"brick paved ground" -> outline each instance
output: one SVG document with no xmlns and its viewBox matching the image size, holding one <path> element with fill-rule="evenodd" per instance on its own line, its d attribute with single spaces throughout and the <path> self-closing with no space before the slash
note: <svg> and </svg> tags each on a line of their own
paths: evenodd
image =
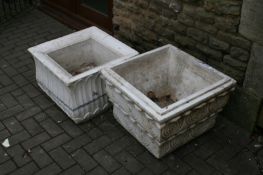
<svg viewBox="0 0 263 175">
<path fill-rule="evenodd" d="M 0 145 L 0 175 L 7 174 L 39 174 L 49 175 L 54 174 L 95 174 L 99 175 L 110 174 L 116 175 L 135 174 L 145 175 L 150 174 L 167 174 L 190 175 L 199 174 L 203 175 L 214 174 L 258 174 L 262 173 L 263 153 L 254 140 L 249 138 L 247 133 L 230 122 L 221 118 L 219 119 L 215 128 L 192 142 L 186 145 L 160 160 L 156 159 L 118 124 L 113 118 L 111 111 L 91 121 L 81 125 L 75 125 L 38 87 L 35 81 L 34 62 L 26 50 L 29 47 L 72 32 L 71 30 L 53 19 L 36 10 L 20 16 L 11 23 L 0 27 L 0 142 L 2 143 L 5 138 L 9 139 L 11 145 L 8 149 Z"/>
</svg>

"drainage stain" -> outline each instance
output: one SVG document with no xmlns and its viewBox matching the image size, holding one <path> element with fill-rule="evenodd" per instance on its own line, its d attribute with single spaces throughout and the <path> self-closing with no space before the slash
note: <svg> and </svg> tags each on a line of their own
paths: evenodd
<svg viewBox="0 0 263 175">
<path fill-rule="evenodd" d="M 158 97 L 157 97 L 153 91 L 149 91 L 147 94 L 148 99 L 149 98 L 158 105 L 163 108 L 164 107 L 168 106 L 168 105 L 172 104 L 178 100 L 176 100 L 172 99 L 170 94 L 164 96 Z"/>
<path fill-rule="evenodd" d="M 89 70 L 95 68 L 97 65 L 94 63 L 84 63 L 82 64 L 77 68 L 70 71 L 69 72 L 74 76 Z"/>
</svg>

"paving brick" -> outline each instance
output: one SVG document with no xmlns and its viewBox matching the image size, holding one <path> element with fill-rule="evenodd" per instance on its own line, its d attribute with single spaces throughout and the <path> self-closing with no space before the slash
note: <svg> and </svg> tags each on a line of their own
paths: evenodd
<svg viewBox="0 0 263 175">
<path fill-rule="evenodd" d="M 28 109 L 36 105 L 35 104 L 27 95 L 22 95 L 18 97 L 17 98 L 17 99 L 22 106 L 26 109 Z"/>
<path fill-rule="evenodd" d="M 92 157 L 87 154 L 83 149 L 80 149 L 76 151 L 77 152 L 72 153 L 72 157 L 76 160 L 81 167 L 87 171 L 89 171 L 97 166 L 97 162 L 92 159 Z"/>
<path fill-rule="evenodd" d="M 42 169 L 35 174 L 36 175 L 56 175 L 60 173 L 61 172 L 61 168 L 54 163 Z"/>
<path fill-rule="evenodd" d="M 11 84 L 2 88 L 0 88 L 0 95 L 2 95 L 6 93 L 8 93 L 18 88 L 17 85 L 13 84 Z"/>
<path fill-rule="evenodd" d="M 163 162 L 168 165 L 169 169 L 173 171 L 170 171 L 176 174 L 186 174 L 193 168 L 186 163 L 177 157 L 173 154 L 170 154 L 168 155 L 163 158 Z"/>
<path fill-rule="evenodd" d="M 43 130 L 43 128 L 32 118 L 31 118 L 24 120 L 22 123 L 22 124 L 27 131 L 32 135 L 33 135 L 33 136 L 42 132 Z"/>
<path fill-rule="evenodd" d="M 0 131 L 0 141 L 1 141 L 9 137 L 10 135 L 9 131 L 7 129 L 3 129 L 5 130 Z"/>
<path fill-rule="evenodd" d="M 86 146 L 85 145 L 85 149 L 89 154 L 93 154 L 99 151 L 103 148 L 107 146 L 111 141 L 107 136 L 104 136 L 100 137 L 98 139 L 94 140 Z"/>
<path fill-rule="evenodd" d="M 120 168 L 121 166 L 112 156 L 105 151 L 103 150 L 100 151 L 93 156 L 98 163 L 105 169 L 110 173 L 111 173 Z"/>
<path fill-rule="evenodd" d="M 113 173 L 111 174 L 114 175 L 128 175 L 132 174 L 128 171 L 123 167 L 117 170 Z"/>
<path fill-rule="evenodd" d="M 197 171 L 193 170 L 191 171 L 186 175 L 200 175 Z"/>
<path fill-rule="evenodd" d="M 39 96 L 41 94 L 39 90 L 34 87 L 34 86 L 30 84 L 28 85 L 27 85 L 21 88 L 26 92 L 26 93 L 28 96 L 32 98 L 33 97 Z M 31 74 L 30 76 L 31 73 L 34 75 L 34 73 L 32 73 L 31 71 L 27 71 L 26 73 L 27 74 L 24 74 L 24 73 L 22 74 L 26 76 L 24 77 L 28 77 L 29 76 L 30 78 Z M 31 72 L 28 75 L 27 72 Z"/>
<path fill-rule="evenodd" d="M 4 86 L 7 86 L 13 83 L 13 82 L 8 76 L 4 75 L 0 75 L 1 83 L 0 84 Z"/>
<path fill-rule="evenodd" d="M 34 102 L 38 104 L 39 105 L 41 109 L 45 109 L 53 105 L 54 105 L 54 101 L 53 103 L 48 97 L 43 95 L 40 95 L 34 98 Z"/>
<path fill-rule="evenodd" d="M 0 148 L 0 164 L 1 164 L 6 161 L 10 159 L 10 158 L 6 152 L 1 146 Z"/>
<path fill-rule="evenodd" d="M 83 169 L 78 165 L 76 165 L 66 170 L 61 174 L 63 175 L 84 175 L 85 173 Z"/>
<path fill-rule="evenodd" d="M 48 133 L 53 137 L 64 132 L 59 126 L 59 125 L 54 122 L 53 120 L 49 119 L 42 121 L 40 124 L 46 131 Z"/>
<path fill-rule="evenodd" d="M 144 169 L 141 171 L 136 175 L 154 175 L 154 173 L 147 169 Z"/>
<path fill-rule="evenodd" d="M 198 158 L 192 154 L 190 154 L 183 158 L 184 161 L 190 165 L 198 172 L 201 174 L 210 174 L 215 171 L 215 169 L 203 160 L 199 158 Z"/>
<path fill-rule="evenodd" d="M 66 169 L 73 165 L 74 163 L 75 165 L 75 162 L 69 154 L 60 147 L 54 150 L 49 153 L 50 155 L 56 162 L 61 168 Z"/>
<path fill-rule="evenodd" d="M 32 137 L 26 141 L 22 143 L 22 146 L 25 147 L 23 148 L 27 150 L 32 148 L 50 139 L 50 137 L 47 133 L 43 132 L 44 133 L 41 133 L 37 135 Z"/>
<path fill-rule="evenodd" d="M 21 121 L 33 116 L 41 111 L 42 110 L 38 107 L 34 107 L 30 108 L 17 115 L 16 118 L 20 121 Z"/>
<path fill-rule="evenodd" d="M 216 152 L 220 149 L 221 149 L 222 146 L 217 142 L 213 140 L 209 140 L 201 146 L 196 149 L 193 153 L 199 157 L 200 158 L 204 160 L 205 160 L 210 156 Z"/>
<path fill-rule="evenodd" d="M 108 121 L 104 121 L 106 122 L 101 123 L 99 126 L 102 131 L 110 138 L 113 140 L 115 140 L 120 138 L 126 133 L 122 131 L 124 130 L 122 130 L 115 125 Z"/>
<path fill-rule="evenodd" d="M 108 146 L 106 148 L 107 152 L 108 152 L 113 155 L 121 151 L 129 145 L 130 145 L 135 141 L 129 136 L 125 136 L 123 137 L 118 140 L 117 140 Z"/>
<path fill-rule="evenodd" d="M 6 110 L 8 108 L 2 103 L 0 103 L 0 112 Z"/>
<path fill-rule="evenodd" d="M 59 146 L 63 145 L 63 144 L 68 142 L 71 138 L 67 135 L 64 132 L 63 134 L 59 135 L 54 138 L 53 138 L 42 144 L 42 146 L 46 151 L 50 151 L 51 150 L 58 147 Z"/>
<path fill-rule="evenodd" d="M 5 127 L 0 120 L 0 131 L 4 129 Z"/>
<path fill-rule="evenodd" d="M 42 112 L 37 114 L 33 117 L 39 122 L 46 120 L 48 117 L 49 116 L 45 113 Z"/>
<path fill-rule="evenodd" d="M 0 120 L 3 120 L 7 118 L 15 115 L 16 114 L 17 114 L 23 110 L 23 108 L 19 105 L 15 105 L 17 106 L 14 106 L 4 111 L 0 112 Z"/>
<path fill-rule="evenodd" d="M 81 135 L 83 132 L 74 122 L 70 120 L 67 120 L 63 122 L 59 125 L 71 136 L 74 137 Z"/>
<path fill-rule="evenodd" d="M 10 160 L 0 165 L 0 175 L 6 175 L 15 170 L 16 169 L 16 165 Z"/>
<path fill-rule="evenodd" d="M 24 129 L 20 123 L 13 117 L 11 117 L 3 121 L 4 124 L 10 132 L 14 134 L 18 132 L 23 130 Z"/>
<path fill-rule="evenodd" d="M 194 144 L 195 139 L 194 141 L 187 144 L 181 147 L 180 147 L 176 150 L 174 152 L 177 157 L 182 158 L 187 155 L 192 153 L 193 152 L 197 149 L 197 146 L 195 142 Z"/>
<path fill-rule="evenodd" d="M 234 170 L 237 170 L 237 174 L 246 174 L 257 175 L 262 173 L 260 169 L 257 164 L 257 160 L 255 160 L 255 154 L 254 154 L 250 152 L 246 149 L 243 149 L 241 153 L 243 153 L 237 155 L 232 159 L 228 162 L 230 167 Z"/>
<path fill-rule="evenodd" d="M 137 160 L 127 152 L 125 151 L 118 153 L 115 157 L 124 167 L 132 173 L 135 174 L 144 168 L 144 166 Z"/>
<path fill-rule="evenodd" d="M 15 69 L 10 66 L 7 66 L 9 67 L 5 67 L 5 68 L 1 70 L 5 70 L 4 71 L 7 75 L 11 77 L 19 73 L 15 70 Z"/>
<path fill-rule="evenodd" d="M 88 133 L 89 131 L 95 127 L 95 125 L 91 122 L 87 122 L 79 124 L 79 126 L 84 132 Z"/>
<path fill-rule="evenodd" d="M 66 114 L 64 113 L 59 109 L 57 108 L 59 107 L 54 106 L 56 107 L 52 107 L 45 110 L 45 111 L 53 120 L 57 122 L 61 122 L 67 120 L 68 118 Z"/>
<path fill-rule="evenodd" d="M 19 167 L 21 167 L 31 161 L 31 159 L 27 152 L 19 145 L 16 145 L 7 149 L 7 152 L 10 157 L 12 157 L 12 158 Z"/>
<path fill-rule="evenodd" d="M 103 135 L 103 134 L 104 133 L 97 128 L 95 127 L 91 129 L 88 133 L 89 136 L 93 139 L 95 139 Z"/>
<path fill-rule="evenodd" d="M 93 170 L 88 173 L 90 175 L 108 175 L 108 173 L 101 167 L 99 166 L 97 167 Z"/>
<path fill-rule="evenodd" d="M 24 131 L 21 131 L 18 133 L 14 135 L 12 135 L 8 138 L 9 140 L 10 145 L 12 146 L 16 144 L 20 143 L 28 139 L 29 137 L 30 139 L 30 135 L 26 132 L 28 131 L 22 130 Z"/>
<path fill-rule="evenodd" d="M 13 77 L 12 78 L 17 85 L 21 87 L 22 86 L 24 86 L 30 83 L 29 81 L 25 79 L 22 75 L 17 75 Z"/>
<path fill-rule="evenodd" d="M 30 155 L 32 158 L 37 164 L 40 168 L 42 168 L 52 163 L 53 162 L 49 155 L 40 147 L 35 147 L 37 148 L 32 149 L 30 153 Z"/>
<path fill-rule="evenodd" d="M 7 108 L 13 107 L 14 106 L 18 104 L 16 100 L 13 96 L 8 93 L 3 95 L 0 97 L 0 100 L 4 103 Z"/>
<path fill-rule="evenodd" d="M 87 144 L 91 141 L 90 137 L 88 135 L 84 134 L 84 135 L 79 136 L 75 138 L 69 142 L 65 144 L 63 145 L 65 146 L 63 146 L 66 151 L 70 153 L 78 149 Z"/>
<path fill-rule="evenodd" d="M 34 174 L 37 170 L 38 172 L 38 168 L 35 164 L 35 163 L 32 162 L 18 169 L 9 175 L 30 175 Z"/>
<path fill-rule="evenodd" d="M 144 147 L 138 142 L 136 142 L 132 144 L 125 149 L 129 152 L 129 153 L 135 157 L 136 157 L 141 154 L 145 151 L 145 147 Z"/>
<path fill-rule="evenodd" d="M 16 97 L 20 96 L 24 94 L 24 91 L 20 89 L 17 89 L 13 91 L 12 90 L 11 94 Z"/>
<path fill-rule="evenodd" d="M 153 172 L 157 174 L 161 174 L 162 173 L 168 168 L 167 165 L 162 162 L 162 161 L 155 158 L 150 153 L 145 151 L 144 153 L 139 156 L 138 155 L 138 160 L 146 167 Z"/>
</svg>

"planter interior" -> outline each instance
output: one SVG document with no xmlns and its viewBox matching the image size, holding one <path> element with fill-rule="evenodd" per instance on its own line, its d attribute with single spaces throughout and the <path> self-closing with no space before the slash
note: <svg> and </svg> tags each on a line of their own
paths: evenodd
<svg viewBox="0 0 263 175">
<path fill-rule="evenodd" d="M 122 56 L 119 54 L 114 52 L 108 48 L 97 42 L 96 40 L 92 39 L 88 39 L 85 41 L 83 41 L 79 43 L 71 45 L 61 49 L 48 53 L 48 57 L 49 56 L 54 60 L 69 73 L 73 76 L 99 66 L 104 65 L 104 64 Z"/>
<path fill-rule="evenodd" d="M 114 71 L 120 76 L 127 81 L 138 90 L 150 99 L 160 107 L 164 108 L 199 91 L 210 86 L 223 79 L 224 77 L 215 72 L 208 69 L 203 69 L 202 66 L 204 65 L 192 61 L 187 58 L 188 54 L 175 49 L 166 48 L 152 54 L 147 54 L 135 60 L 132 60 L 126 63 L 113 68 Z"/>
</svg>

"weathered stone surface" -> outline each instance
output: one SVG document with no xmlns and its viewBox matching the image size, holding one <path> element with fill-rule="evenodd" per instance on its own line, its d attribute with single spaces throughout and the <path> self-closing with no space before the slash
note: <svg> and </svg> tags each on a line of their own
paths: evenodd
<svg viewBox="0 0 263 175">
<path fill-rule="evenodd" d="M 217 14 L 222 15 L 240 15 L 241 1 L 233 0 L 206 0 L 204 1 L 205 5 L 206 6 L 204 6 L 206 10 L 211 11 Z"/>
<path fill-rule="evenodd" d="M 164 0 L 166 1 L 170 1 L 169 6 L 174 12 L 178 13 L 182 10 L 183 6 L 182 1 L 180 0 Z"/>
<path fill-rule="evenodd" d="M 227 117 L 229 119 L 237 123 L 244 128 L 250 131 L 252 131 L 254 127 L 255 123 L 257 119 L 259 108 L 261 104 L 261 99 L 256 96 L 252 91 L 241 88 L 237 88 L 236 90 L 231 97 L 228 104 L 223 112 L 223 115 Z"/>
<path fill-rule="evenodd" d="M 242 83 L 244 78 L 245 72 L 234 68 L 233 67 L 223 63 L 221 63 L 221 68 L 224 72 L 225 73 L 235 79 L 238 83 L 240 86 Z"/>
<path fill-rule="evenodd" d="M 232 47 L 230 53 L 231 57 L 235 58 L 241 61 L 246 61 L 244 62 L 248 61 L 249 57 L 249 52 L 243 49 L 236 47 Z"/>
<path fill-rule="evenodd" d="M 251 89 L 253 89 L 256 93 L 258 95 L 261 97 L 263 97 L 263 70 L 262 72 L 263 64 L 263 58 L 262 60 L 263 52 L 263 46 L 258 44 L 254 44 L 252 48 L 251 53 L 250 59 L 247 70 L 246 77 L 244 83 L 244 87 Z"/>
<path fill-rule="evenodd" d="M 219 17 L 215 18 L 215 26 L 220 30 L 229 32 L 234 33 L 236 33 L 238 28 L 239 22 L 239 17 L 229 17 L 227 18 L 223 16 L 221 17 Z"/>
<path fill-rule="evenodd" d="M 194 28 L 188 28 L 187 33 L 187 35 L 194 39 L 203 43 L 206 43 L 208 39 L 208 35 L 206 33 Z"/>
<path fill-rule="evenodd" d="M 225 55 L 223 59 L 223 62 L 233 67 L 234 67 L 239 70 L 244 71 L 246 70 L 247 64 L 238 60 L 234 59 L 229 55 Z"/>
<path fill-rule="evenodd" d="M 229 48 L 229 44 L 223 41 L 221 41 L 214 37 L 210 37 L 209 40 L 209 45 L 210 47 L 218 50 L 227 51 Z"/>
<path fill-rule="evenodd" d="M 206 32 L 211 33 L 209 34 L 214 34 L 219 30 L 213 25 L 207 24 L 199 21 L 196 21 L 195 26 L 197 28 Z"/>
<path fill-rule="evenodd" d="M 239 85 L 243 83 L 244 75 L 247 62 L 249 58 L 249 54 L 251 47 L 251 41 L 239 34 L 238 30 L 240 21 L 242 0 L 145 0 L 116 0 L 118 5 L 114 5 L 114 19 L 113 23 L 120 27 L 114 33 L 119 39 L 128 43 L 139 51 L 144 52 L 157 47 L 168 43 L 173 44 L 192 54 L 214 66 L 225 73 L 232 76 L 239 81 Z M 222 58 L 228 54 L 224 63 Z M 229 55 L 233 58 L 229 59 Z"/>
<path fill-rule="evenodd" d="M 240 33 L 246 37 L 250 39 L 260 43 L 263 45 L 263 9 L 263 1 L 261 0 L 243 0 L 242 15 L 241 14 L 240 29 Z"/>
<path fill-rule="evenodd" d="M 219 51 L 214 50 L 204 45 L 200 44 L 199 44 L 196 46 L 197 48 L 198 49 L 205 54 L 215 59 L 220 61 L 221 60 L 223 56 L 221 52 Z"/>
<path fill-rule="evenodd" d="M 261 105 L 261 110 L 260 110 L 257 122 L 258 125 L 263 128 L 263 105 Z"/>
<path fill-rule="evenodd" d="M 188 26 L 194 26 L 194 21 L 191 17 L 186 15 L 182 13 L 179 15 L 178 16 L 178 21 L 182 23 L 183 24 L 187 25 Z"/>
<path fill-rule="evenodd" d="M 248 40 L 238 35 L 222 32 L 220 31 L 217 36 L 221 39 L 235 46 L 237 46 L 247 50 L 250 50 L 251 42 Z"/>
</svg>

